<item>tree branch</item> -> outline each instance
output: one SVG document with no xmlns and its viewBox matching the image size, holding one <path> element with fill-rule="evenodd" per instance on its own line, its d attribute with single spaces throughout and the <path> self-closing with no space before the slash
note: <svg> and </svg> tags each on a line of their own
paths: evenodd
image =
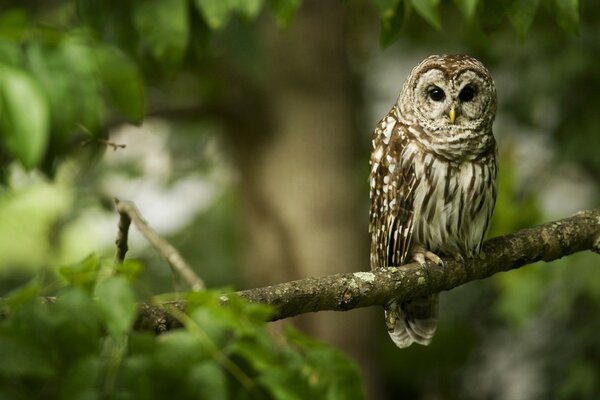
<svg viewBox="0 0 600 400">
<path fill-rule="evenodd" d="M 444 258 L 444 268 L 430 263 L 424 266 L 413 263 L 396 268 L 382 268 L 371 272 L 357 272 L 310 278 L 264 287 L 234 292 L 251 302 L 272 305 L 276 311 L 272 321 L 309 312 L 330 310 L 341 311 L 377 305 L 384 305 L 396 299 L 403 300 L 452 289 L 474 280 L 486 278 L 499 272 L 515 269 L 541 260 L 550 261 L 581 251 L 590 250 L 600 254 L 600 209 L 580 212 L 572 217 L 522 230 L 486 241 L 479 257 L 462 262 L 449 258 Z M 159 331 L 158 324 L 164 331 L 165 321 L 171 321 L 167 310 L 160 306 L 144 305 L 144 311 L 139 313 L 137 327 Z M 185 307 L 185 302 L 169 303 L 181 309 Z M 227 303 L 227 295 L 223 295 L 223 302 Z"/>
<path fill-rule="evenodd" d="M 153 230 L 142 217 L 133 202 L 127 201 L 121 201 L 115 198 L 114 201 L 120 217 L 116 242 L 117 250 L 115 259 L 117 263 L 122 263 L 128 249 L 127 245 L 128 229 L 132 221 L 144 236 L 150 243 L 165 259 L 173 271 L 182 276 L 195 292 L 205 288 L 204 282 L 195 273 L 175 248 Z"/>
</svg>

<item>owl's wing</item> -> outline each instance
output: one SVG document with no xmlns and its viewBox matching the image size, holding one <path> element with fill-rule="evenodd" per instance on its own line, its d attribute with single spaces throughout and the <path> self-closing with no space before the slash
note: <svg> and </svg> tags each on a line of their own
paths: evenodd
<svg viewBox="0 0 600 400">
<path fill-rule="evenodd" d="M 371 202 L 369 231 L 371 235 L 371 269 L 375 268 L 402 265 L 405 261 L 409 248 L 413 225 L 413 205 L 416 180 L 413 164 L 408 160 L 401 160 L 403 151 L 409 142 L 407 135 L 407 127 L 397 119 L 393 109 L 378 125 L 373 134 L 373 149 L 370 161 L 371 170 L 370 175 L 370 194 Z"/>
</svg>

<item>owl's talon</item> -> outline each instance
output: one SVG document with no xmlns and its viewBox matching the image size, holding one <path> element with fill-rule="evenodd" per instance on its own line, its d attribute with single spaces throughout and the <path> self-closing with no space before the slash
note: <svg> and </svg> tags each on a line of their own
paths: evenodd
<svg viewBox="0 0 600 400">
<path fill-rule="evenodd" d="M 419 264 L 421 266 L 425 266 L 427 260 L 428 260 L 439 266 L 444 267 L 444 264 L 442 259 L 434 253 L 430 251 L 419 251 L 413 254 L 413 260 Z"/>
</svg>

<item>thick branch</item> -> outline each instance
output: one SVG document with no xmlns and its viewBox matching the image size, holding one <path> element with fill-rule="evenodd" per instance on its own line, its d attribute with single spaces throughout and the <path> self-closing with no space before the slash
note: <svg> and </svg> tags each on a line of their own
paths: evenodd
<svg viewBox="0 0 600 400">
<path fill-rule="evenodd" d="M 276 311 L 273 320 L 290 317 L 309 312 L 329 310 L 343 311 L 363 307 L 386 304 L 397 299 L 403 300 L 451 289 L 474 280 L 486 278 L 496 273 L 518 268 L 537 261 L 552 261 L 579 251 L 590 250 L 600 254 L 600 208 L 579 213 L 572 217 L 523 230 L 485 242 L 480 257 L 459 262 L 451 258 L 444 258 L 445 267 L 441 267 L 431 264 L 422 267 L 417 264 L 407 264 L 399 268 L 384 268 L 370 272 L 359 272 L 309 278 L 265 287 L 246 290 L 234 293 L 252 302 L 272 305 Z M 159 321 L 169 320 L 168 313 L 159 306 L 152 306 L 139 314 L 137 326 L 155 330 L 154 318 Z M 175 306 L 181 308 L 186 305 L 182 302 L 175 302 Z M 225 295 L 223 301 L 228 301 Z"/>
<path fill-rule="evenodd" d="M 579 213 L 573 217 L 523 230 L 485 242 L 480 257 L 462 262 L 444 258 L 444 268 L 431 264 L 422 267 L 414 263 L 405 265 L 399 268 L 384 268 L 371 272 L 358 272 L 306 279 L 237 292 L 242 297 L 252 302 L 274 305 L 277 311 L 274 319 L 280 319 L 308 312 L 331 310 L 340 311 L 376 305 L 384 305 L 396 299 L 403 300 L 451 289 L 474 280 L 486 278 L 496 273 L 513 269 L 538 261 L 551 261 L 573 253 L 585 250 L 592 250 L 600 253 L 600 208 Z"/>
</svg>

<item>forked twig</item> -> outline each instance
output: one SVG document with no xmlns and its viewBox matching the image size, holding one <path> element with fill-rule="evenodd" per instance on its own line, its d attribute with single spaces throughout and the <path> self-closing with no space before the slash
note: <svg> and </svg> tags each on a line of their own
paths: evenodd
<svg viewBox="0 0 600 400">
<path fill-rule="evenodd" d="M 121 201 L 115 198 L 114 201 L 120 216 L 119 227 L 116 242 L 117 249 L 116 258 L 116 263 L 122 263 L 128 249 L 127 242 L 129 225 L 132 221 L 138 229 L 155 249 L 165 258 L 171 269 L 179 275 L 191 286 L 192 290 L 197 291 L 205 289 L 205 285 L 202 279 L 197 276 L 191 267 L 187 263 L 175 248 L 153 230 L 141 216 L 134 203 L 130 201 Z"/>
</svg>

